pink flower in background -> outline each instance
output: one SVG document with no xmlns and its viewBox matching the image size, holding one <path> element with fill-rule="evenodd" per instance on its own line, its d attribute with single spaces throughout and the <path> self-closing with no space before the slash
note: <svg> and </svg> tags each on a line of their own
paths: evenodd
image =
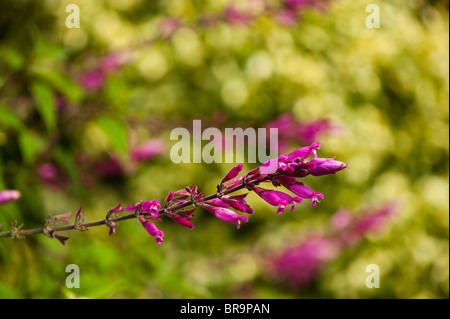
<svg viewBox="0 0 450 319">
<path fill-rule="evenodd" d="M 333 230 L 337 231 L 341 231 L 348 227 L 353 220 L 353 217 L 348 210 L 340 210 L 333 215 L 330 221 Z"/>
<path fill-rule="evenodd" d="M 238 10 L 232 6 L 231 5 L 226 8 L 224 12 L 226 20 L 231 23 L 234 24 L 239 25 L 243 25 L 247 24 L 251 22 L 253 18 L 250 14 Z"/>
<path fill-rule="evenodd" d="M 133 161 L 139 162 L 148 160 L 152 158 L 165 152 L 167 148 L 167 144 L 163 140 L 159 139 L 151 139 L 138 146 L 131 150 L 131 157 Z"/>
<path fill-rule="evenodd" d="M 396 204 L 391 203 L 378 210 L 370 211 L 355 221 L 354 226 L 354 232 L 355 232 L 361 235 L 365 235 L 366 233 L 379 231 L 382 227 L 387 221 L 387 220 L 398 212 L 398 208 Z"/>
<path fill-rule="evenodd" d="M 167 18 L 161 21 L 159 28 L 160 34 L 162 38 L 168 38 L 174 34 L 177 29 L 181 26 L 181 24 L 179 20 L 175 18 Z"/>
<path fill-rule="evenodd" d="M 280 10 L 276 12 L 275 11 L 274 16 L 275 20 L 281 25 L 289 27 L 297 25 L 299 19 L 298 15 L 294 12 L 287 10 Z"/>
<path fill-rule="evenodd" d="M 105 82 L 105 77 L 103 72 L 99 69 L 96 70 L 90 71 L 89 71 L 82 73 L 79 78 L 79 83 L 86 91 L 93 92 L 99 91 L 103 86 Z"/>
<path fill-rule="evenodd" d="M 328 132 L 334 131 L 338 126 L 334 125 L 329 121 L 325 119 L 319 119 L 319 120 L 307 122 L 299 123 L 297 126 L 296 132 L 299 139 L 304 143 L 311 143 L 318 139 L 323 133 Z"/>
<path fill-rule="evenodd" d="M 104 74 L 111 73 L 115 72 L 119 70 L 126 64 L 130 62 L 132 53 L 126 50 L 123 50 L 123 51 L 112 53 L 103 57 L 100 61 L 99 66 L 100 69 Z"/>
<path fill-rule="evenodd" d="M 335 239 L 317 236 L 313 236 L 308 238 L 299 244 L 282 252 L 282 253 L 274 258 L 272 266 L 275 273 L 275 277 L 282 280 L 287 280 L 292 287 L 296 288 L 300 288 L 304 286 L 316 277 L 327 263 L 335 258 L 338 254 L 339 250 L 339 246 Z"/>
<path fill-rule="evenodd" d="M 15 190 L 2 190 L 4 191 L 0 191 L 0 204 L 5 204 L 9 202 L 15 201 L 21 197 L 21 193 L 19 191 Z"/>
<path fill-rule="evenodd" d="M 341 210 L 334 214 L 330 221 L 330 226 L 333 231 L 330 235 L 320 235 L 310 236 L 292 247 L 284 250 L 280 253 L 276 253 L 269 263 L 268 269 L 269 269 L 268 275 L 273 277 L 278 280 L 285 281 L 294 288 L 302 288 L 317 277 L 325 266 L 338 257 L 342 252 L 355 246 L 361 243 L 365 236 L 375 231 L 379 231 L 382 227 L 386 225 L 390 217 L 398 211 L 398 206 L 392 203 L 388 203 L 384 207 L 363 213 L 364 214 L 358 218 L 346 210 Z"/>
<path fill-rule="evenodd" d="M 280 115 L 280 116 L 266 125 L 266 128 L 277 128 L 278 130 L 279 143 L 278 144 L 280 152 L 284 152 L 288 148 L 290 144 L 297 143 L 306 144 L 310 144 L 319 139 L 325 133 L 337 134 L 342 130 L 339 126 L 326 119 L 320 119 L 312 121 L 302 122 L 295 121 L 293 115 L 288 113 Z"/>
<path fill-rule="evenodd" d="M 67 100 L 63 97 L 60 95 L 56 95 L 55 100 L 55 105 L 58 112 L 61 112 L 65 110 L 67 106 Z"/>
<path fill-rule="evenodd" d="M 62 189 L 67 184 L 66 175 L 57 165 L 49 162 L 39 165 L 37 173 L 41 181 L 46 184 L 46 185 L 58 190 Z"/>
<path fill-rule="evenodd" d="M 285 0 L 284 2 L 284 6 L 288 9 L 290 10 L 297 11 L 305 7 L 305 6 L 309 6 L 315 2 L 314 0 Z"/>
<path fill-rule="evenodd" d="M 38 167 L 38 174 L 42 181 L 47 182 L 52 182 L 58 174 L 58 169 L 55 164 L 49 163 L 45 163 Z"/>
<path fill-rule="evenodd" d="M 326 6 L 330 0 L 285 0 L 284 2 L 284 6 L 289 10 L 295 11 L 299 11 L 308 8 L 312 8 L 320 10 L 322 10 L 326 8 Z"/>
<path fill-rule="evenodd" d="M 93 168 L 98 175 L 105 178 L 114 178 L 124 176 L 124 171 L 120 162 L 116 157 L 112 156 L 109 157 L 105 159 L 96 161 L 93 165 Z"/>
</svg>

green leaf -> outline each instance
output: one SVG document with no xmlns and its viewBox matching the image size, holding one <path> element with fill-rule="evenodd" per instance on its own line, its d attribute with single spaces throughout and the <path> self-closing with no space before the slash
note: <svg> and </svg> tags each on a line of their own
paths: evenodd
<svg viewBox="0 0 450 319">
<path fill-rule="evenodd" d="M 39 152 L 45 147 L 45 141 L 38 135 L 32 132 L 27 130 L 23 130 L 19 137 L 19 145 L 22 155 L 26 163 L 31 163 Z"/>
<path fill-rule="evenodd" d="M 21 120 L 17 115 L 7 108 L 4 104 L 0 103 L 0 126 L 2 129 L 7 128 L 12 128 L 17 130 L 21 130 L 25 127 Z"/>
<path fill-rule="evenodd" d="M 60 148 L 57 148 L 54 152 L 55 157 L 57 161 L 68 175 L 72 183 L 75 188 L 79 188 L 80 186 L 79 180 L 78 176 L 79 176 L 76 164 L 75 163 L 73 155 L 69 151 L 65 151 Z"/>
<path fill-rule="evenodd" d="M 83 90 L 70 78 L 63 74 L 57 71 L 42 70 L 38 69 L 34 69 L 33 72 L 42 79 L 48 83 L 65 97 L 69 100 L 79 102 L 83 98 L 84 94 Z"/>
<path fill-rule="evenodd" d="M 36 102 L 36 107 L 44 122 L 48 131 L 53 132 L 56 128 L 56 117 L 55 98 L 54 93 L 51 88 L 46 85 L 39 82 L 33 82 L 31 89 L 32 93 Z"/>
<path fill-rule="evenodd" d="M 103 116 L 98 118 L 96 122 L 103 132 L 107 135 L 108 139 L 109 145 L 112 149 L 120 153 L 125 154 L 128 152 L 128 126 L 123 122 L 113 117 L 107 116 Z"/>
<path fill-rule="evenodd" d="M 25 59 L 21 53 L 12 48 L 8 47 L 5 47 L 0 49 L 0 55 L 2 58 L 8 65 L 12 70 L 18 70 L 22 68 L 24 64 L 25 60 Z"/>
</svg>

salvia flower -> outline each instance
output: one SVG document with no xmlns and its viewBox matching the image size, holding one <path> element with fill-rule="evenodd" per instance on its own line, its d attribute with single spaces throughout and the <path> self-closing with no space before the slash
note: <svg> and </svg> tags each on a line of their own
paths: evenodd
<svg viewBox="0 0 450 319">
<path fill-rule="evenodd" d="M 139 215 L 139 220 L 145 229 L 151 236 L 155 237 L 156 241 L 157 244 L 161 244 L 163 242 L 164 232 L 160 230 L 152 223 L 147 220 L 141 215 Z"/>
<path fill-rule="evenodd" d="M 21 193 L 19 191 L 15 190 L 2 190 L 4 191 L 0 191 L 0 204 L 3 204 L 14 201 L 20 198 L 21 197 Z"/>
<path fill-rule="evenodd" d="M 188 228 L 192 230 L 194 227 L 194 225 L 189 219 L 193 218 L 191 217 L 192 216 L 188 217 L 181 216 L 177 214 L 172 214 L 172 213 L 168 215 L 176 222 L 182 226 Z"/>
<path fill-rule="evenodd" d="M 312 155 L 315 149 L 319 149 L 320 148 L 320 144 L 316 142 L 315 142 L 310 145 L 311 146 L 303 147 L 302 147 L 289 154 L 288 159 L 288 161 L 293 161 L 298 158 L 303 159 L 305 159 Z"/>
<path fill-rule="evenodd" d="M 312 190 L 304 185 L 304 183 L 300 182 L 296 182 L 292 185 L 287 185 L 286 188 L 287 188 L 292 192 L 298 196 L 305 199 L 312 199 L 312 206 L 314 206 L 324 198 L 323 194 L 321 193 L 312 191 Z"/>
<path fill-rule="evenodd" d="M 241 216 L 239 215 L 235 212 L 229 209 L 221 207 L 217 207 L 206 204 L 203 204 L 203 207 L 217 217 L 225 221 L 230 222 L 237 222 L 237 230 L 238 228 L 239 230 L 241 221 L 245 223 L 248 222 L 248 218 L 245 216 Z"/>
<path fill-rule="evenodd" d="M 141 202 L 137 204 L 124 207 L 123 206 L 123 211 L 127 211 L 132 212 L 136 211 L 136 209 L 138 209 L 143 212 L 149 212 L 151 216 L 152 215 L 157 215 L 158 213 L 159 208 L 161 207 L 158 201 L 157 200 L 153 200 L 151 201 L 147 201 Z"/>
<path fill-rule="evenodd" d="M 315 157 L 308 162 L 306 167 L 310 174 L 314 176 L 320 176 L 329 174 L 333 174 L 344 169 L 348 167 L 349 164 L 334 160 L 336 158 L 319 158 Z"/>
<path fill-rule="evenodd" d="M 283 192 L 274 190 L 269 190 L 257 187 L 253 187 L 252 190 L 260 196 L 264 200 L 271 205 L 278 208 L 277 213 L 279 214 L 283 213 L 288 205 L 291 205 L 291 212 L 295 207 L 293 202 L 301 203 L 302 199 L 299 197 L 293 197 Z"/>
<path fill-rule="evenodd" d="M 235 195 L 231 196 L 225 195 L 227 196 L 222 196 L 221 200 L 225 203 L 227 204 L 238 211 L 249 214 L 253 214 L 253 209 L 247 204 L 246 199 L 247 194 L 243 194 L 239 195 Z"/>
<path fill-rule="evenodd" d="M 66 223 L 69 223 L 69 218 L 68 220 L 69 216 L 70 218 L 71 212 L 68 212 L 68 213 L 57 215 L 56 214 L 55 218 Z"/>
<path fill-rule="evenodd" d="M 222 179 L 221 183 L 224 183 L 234 178 L 242 171 L 243 167 L 243 166 L 241 163 L 230 170 L 226 176 Z"/>
</svg>

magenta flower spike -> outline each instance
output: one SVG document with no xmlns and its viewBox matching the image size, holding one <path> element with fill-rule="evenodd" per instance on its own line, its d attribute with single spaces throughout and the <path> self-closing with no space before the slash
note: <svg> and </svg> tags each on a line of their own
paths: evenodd
<svg viewBox="0 0 450 319">
<path fill-rule="evenodd" d="M 21 197 L 21 193 L 19 191 L 15 190 L 2 190 L 4 191 L 0 191 L 0 204 L 4 204 L 10 202 L 15 201 Z"/>
<path fill-rule="evenodd" d="M 119 204 L 109 209 L 104 219 L 96 222 L 84 222 L 81 212 L 81 208 L 77 211 L 74 225 L 54 226 L 54 218 L 68 223 L 69 213 L 59 215 L 49 219 L 44 228 L 38 228 L 30 230 L 21 230 L 22 225 L 18 227 L 11 223 L 11 230 L 6 232 L 0 232 L 0 237 L 22 237 L 29 234 L 45 233 L 48 237 L 57 238 L 63 245 L 68 238 L 55 233 L 64 230 L 86 230 L 92 227 L 103 225 L 109 226 L 109 235 L 114 235 L 117 222 L 138 217 L 140 222 L 149 234 L 155 238 L 158 245 L 163 242 L 164 232 L 158 229 L 151 221 L 162 221 L 164 217 L 169 217 L 183 227 L 193 229 L 192 214 L 198 206 L 202 206 L 216 217 L 227 222 L 237 223 L 237 229 L 241 227 L 241 222 L 248 222 L 248 218 L 237 213 L 253 214 L 253 210 L 246 201 L 247 194 L 231 195 L 242 190 L 252 191 L 272 206 L 276 207 L 278 215 L 284 212 L 289 205 L 291 210 L 295 209 L 295 203 L 301 203 L 303 199 L 311 199 L 313 207 L 324 197 L 322 193 L 314 192 L 297 179 L 310 175 L 317 176 L 334 173 L 346 168 L 347 164 L 328 158 L 317 158 L 316 149 L 320 148 L 320 143 L 313 143 L 309 146 L 300 148 L 288 155 L 281 155 L 277 158 L 272 159 L 248 172 L 245 176 L 237 177 L 243 168 L 242 164 L 237 165 L 229 171 L 218 186 L 216 193 L 205 196 L 196 184 L 192 184 L 178 191 L 169 193 L 165 199 L 163 210 L 158 200 L 147 200 L 123 207 Z M 382 212 L 373 216 L 368 217 L 357 223 L 351 222 L 352 229 L 347 233 L 349 239 L 342 240 L 350 243 L 351 238 L 357 238 L 367 229 L 371 230 L 377 228 L 384 216 L 390 213 Z M 20 198 L 20 192 L 13 190 L 0 191 L 0 204 Z M 265 189 L 257 186 L 263 183 L 270 183 L 275 187 L 285 187 L 297 196 L 292 196 L 282 191 Z M 343 220 L 336 228 L 345 228 L 348 221 Z M 132 214 L 121 216 L 113 214 L 126 211 Z M 308 162 L 306 159 L 313 154 L 314 158 Z"/>
<path fill-rule="evenodd" d="M 238 222 L 237 229 L 241 228 L 240 227 L 240 222 L 248 222 L 248 218 L 245 216 L 241 216 L 239 215 L 235 212 L 229 209 L 221 207 L 217 207 L 206 204 L 204 204 L 203 207 L 212 213 L 212 214 L 221 219 L 228 222 Z"/>
<path fill-rule="evenodd" d="M 152 223 L 148 221 L 141 215 L 140 214 L 139 219 L 141 223 L 145 229 L 151 236 L 155 237 L 156 241 L 157 244 L 161 244 L 163 242 L 164 232 L 160 230 Z"/>
</svg>

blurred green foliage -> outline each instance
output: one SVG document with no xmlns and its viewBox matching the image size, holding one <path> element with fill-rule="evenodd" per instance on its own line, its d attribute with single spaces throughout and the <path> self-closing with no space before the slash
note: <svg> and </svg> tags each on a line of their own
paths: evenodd
<svg viewBox="0 0 450 319">
<path fill-rule="evenodd" d="M 102 226 L 86 232 L 70 232 L 66 248 L 41 234 L 20 240 L 0 239 L 0 298 L 249 298 L 449 298 L 449 247 L 448 122 L 449 102 L 448 1 L 377 1 L 381 11 L 381 29 L 369 29 L 365 26 L 367 1 L 335 0 L 326 11 L 307 11 L 296 26 L 285 27 L 264 16 L 245 27 L 223 23 L 208 27 L 180 27 L 169 40 L 150 43 L 164 17 L 174 17 L 192 26 L 203 13 L 220 12 L 229 1 L 149 1 L 135 0 L 85 1 L 2 1 L 0 8 L 0 189 L 16 189 L 22 192 L 21 200 L 0 207 L 0 223 L 4 232 L 14 219 L 28 227 L 40 227 L 48 215 L 76 211 L 81 204 L 88 221 L 103 219 L 109 207 L 153 199 L 163 201 L 167 193 L 195 183 L 208 195 L 232 165 L 218 164 L 172 164 L 168 152 L 138 166 L 129 165 L 128 150 L 145 139 L 159 137 L 168 141 L 172 127 L 191 127 L 193 118 L 201 118 L 207 127 L 264 126 L 280 114 L 291 111 L 299 121 L 326 118 L 345 126 L 345 134 L 323 136 L 320 157 L 336 157 L 351 166 L 336 176 L 307 177 L 306 184 L 326 196 L 318 206 L 298 205 L 295 211 L 277 215 L 274 209 L 251 193 L 248 200 L 256 212 L 240 230 L 200 210 L 195 215 L 193 232 L 167 220 L 158 226 L 166 232 L 164 244 L 156 245 L 136 220 L 122 222 L 112 238 Z M 307 236 L 312 230 L 323 231 L 331 215 L 341 208 L 359 209 L 379 205 L 395 197 L 402 203 L 401 213 L 383 233 L 368 237 L 362 244 L 338 257 L 309 287 L 297 291 L 266 276 L 264 251 L 278 251 Z M 95 93 L 81 88 L 78 78 L 84 72 L 94 69 L 101 58 L 114 52 L 128 52 L 133 59 L 118 72 L 109 74 L 103 87 Z M 79 154 L 90 157 L 117 156 L 126 173 L 116 178 L 95 177 L 80 164 Z M 61 168 L 65 179 L 62 187 L 48 186 L 39 177 L 38 168 L 49 161 Z M 381 289 L 367 289 L 364 283 L 367 264 L 379 264 L 381 272 Z M 75 3 L 81 8 L 81 29 L 66 29 L 66 4 Z M 66 289 L 66 264 L 78 264 L 82 283 L 80 289 Z M 57 105 L 57 96 L 66 102 L 61 112 Z M 252 169 L 256 164 L 247 164 L 244 169 Z"/>
</svg>

